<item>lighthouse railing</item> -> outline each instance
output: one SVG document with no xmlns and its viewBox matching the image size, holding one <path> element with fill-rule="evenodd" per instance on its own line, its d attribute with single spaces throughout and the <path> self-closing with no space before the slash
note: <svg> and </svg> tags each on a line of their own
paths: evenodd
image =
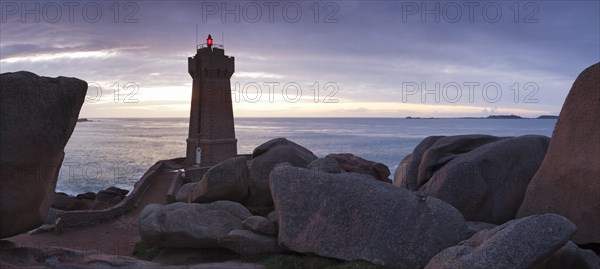
<svg viewBox="0 0 600 269">
<path fill-rule="evenodd" d="M 206 48 L 209 46 L 205 43 L 202 44 L 198 45 L 197 44 L 197 49 Z M 221 44 L 213 44 L 212 47 L 215 48 L 224 49 L 224 46 Z"/>
</svg>

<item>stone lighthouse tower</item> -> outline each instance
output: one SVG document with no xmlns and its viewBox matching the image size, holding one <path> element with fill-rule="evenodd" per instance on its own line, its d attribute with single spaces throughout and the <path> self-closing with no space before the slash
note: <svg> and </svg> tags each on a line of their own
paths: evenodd
<svg viewBox="0 0 600 269">
<path fill-rule="evenodd" d="M 213 38 L 209 35 L 206 44 L 198 45 L 196 55 L 188 58 L 188 71 L 193 79 L 192 96 L 190 113 L 189 132 L 187 141 L 186 160 L 188 165 L 199 167 L 209 167 L 237 155 L 237 141 L 235 135 L 231 93 L 230 79 L 234 71 L 234 57 L 225 56 L 223 45 L 213 45 Z"/>
</svg>

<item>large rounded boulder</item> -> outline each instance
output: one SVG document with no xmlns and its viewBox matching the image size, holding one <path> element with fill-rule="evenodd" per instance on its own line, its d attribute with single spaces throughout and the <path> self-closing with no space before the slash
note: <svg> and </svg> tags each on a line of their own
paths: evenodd
<svg viewBox="0 0 600 269">
<path fill-rule="evenodd" d="M 293 167 L 288 165 L 278 165 L 271 174 L 271 186 L 279 228 L 278 241 L 281 247 L 298 252 L 345 260 L 363 260 L 379 265 L 406 268 L 422 268 L 438 252 L 463 240 L 467 235 L 467 225 L 460 212 L 448 204 L 434 197 L 428 197 L 372 179 L 370 175 L 351 173 L 335 174 Z"/>
<path fill-rule="evenodd" d="M 575 225 L 564 217 L 555 214 L 534 215 L 521 219 L 513 220 L 491 229 L 478 232 L 470 238 L 437 254 L 424 269 L 483 269 L 487 268 L 506 269 L 528 269 L 552 255 L 569 241 L 576 229 Z"/>
<path fill-rule="evenodd" d="M 218 241 L 230 232 L 234 230 L 243 229 L 242 221 L 252 215 L 245 207 L 238 203 L 229 201 L 218 201 L 210 204 L 184 203 L 175 203 L 166 205 L 152 204 L 147 205 L 142 211 L 139 216 L 139 231 L 142 239 L 152 245 L 161 247 L 198 248 L 208 247 L 207 248 L 219 247 Z"/>
<path fill-rule="evenodd" d="M 240 202 L 244 200 L 248 193 L 248 189 L 249 173 L 247 165 L 247 158 L 243 156 L 228 159 L 212 167 L 205 173 L 200 181 L 194 185 L 188 197 L 188 202 L 206 203 L 221 200 L 226 200 Z"/>
<path fill-rule="evenodd" d="M 544 136 L 536 135 L 529 135 L 517 137 L 499 137 L 483 135 L 468 135 L 464 136 L 452 136 L 433 139 L 425 139 L 421 144 L 430 146 L 424 150 L 422 145 L 417 146 L 411 157 L 411 162 L 419 162 L 417 173 L 414 173 L 416 165 L 412 163 L 401 163 L 395 173 L 397 181 L 395 185 L 406 188 L 415 189 L 426 195 L 434 196 L 449 203 L 460 211 L 467 220 L 491 223 L 501 224 L 514 218 L 521 203 L 530 180 L 544 158 L 550 139 Z M 421 156 L 421 160 L 416 160 L 417 156 Z"/>
<path fill-rule="evenodd" d="M 87 83 L 81 79 L 62 77 L 54 78 L 42 77 L 29 72 L 22 72 L 0 74 L 0 167 L 1 173 L 0 196 L 0 238 L 9 237 L 36 228 L 43 223 L 54 196 L 54 191 L 64 156 L 64 148 L 73 131 L 87 91 Z"/>
<path fill-rule="evenodd" d="M 311 151 L 295 143 L 284 138 L 276 138 L 260 145 L 253 151 L 250 171 L 249 194 L 244 204 L 249 208 L 260 210 L 266 209 L 270 211 L 273 206 L 273 202 L 269 186 L 269 175 L 277 163 L 288 163 L 294 166 L 305 168 L 313 161 L 318 158 Z"/>
<path fill-rule="evenodd" d="M 600 243 L 600 173 L 600 62 L 583 71 L 574 82 L 562 108 L 546 155 L 541 166 L 531 181 L 517 216 L 521 217 L 534 214 L 553 213 L 563 215 L 577 225 L 577 230 L 572 240 L 577 244 Z"/>
</svg>

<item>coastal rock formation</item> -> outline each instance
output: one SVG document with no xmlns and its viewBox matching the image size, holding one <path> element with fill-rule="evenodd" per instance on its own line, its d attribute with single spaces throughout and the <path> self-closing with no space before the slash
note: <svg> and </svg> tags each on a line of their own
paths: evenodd
<svg viewBox="0 0 600 269">
<path fill-rule="evenodd" d="M 376 179 L 388 183 L 393 183 L 388 178 L 390 174 L 390 170 L 386 165 L 367 160 L 349 153 L 340 153 L 338 154 L 330 154 L 325 157 L 327 158 L 331 158 L 337 161 L 343 170 L 347 172 L 366 174 L 370 175 Z"/>
<path fill-rule="evenodd" d="M 43 223 L 52 201 L 57 178 L 64 156 L 64 148 L 72 133 L 85 98 L 88 84 L 84 81 L 74 78 L 61 77 L 55 78 L 41 77 L 29 72 L 22 71 L 13 73 L 4 73 L 0 75 L 0 167 L 2 184 L 0 184 L 0 239 L 31 230 Z"/>
<path fill-rule="evenodd" d="M 445 136 L 429 136 L 423 140 L 414 148 L 412 153 L 406 156 L 400 163 L 396 169 L 394 173 L 394 179 L 393 184 L 413 191 L 417 191 L 421 185 L 417 181 L 418 173 L 422 158 L 426 151 L 438 140 Z M 457 146 L 459 144 L 451 143 L 445 146 L 453 145 Z"/>
<path fill-rule="evenodd" d="M 600 62 L 583 71 L 574 82 L 563 106 L 553 133 L 551 142 L 544 160 L 539 169 L 529 184 L 525 197 L 517 215 L 519 217 L 535 214 L 552 213 L 563 215 L 576 224 L 578 228 L 572 240 L 577 244 L 600 243 L 600 201 L 599 197 L 600 193 Z"/>
<path fill-rule="evenodd" d="M 287 162 L 294 166 L 305 168 L 309 164 L 318 158 L 309 150 L 295 143 L 284 138 L 276 138 L 260 145 L 253 151 L 250 169 L 250 174 L 249 195 L 247 199 L 244 203 L 248 208 L 265 209 L 272 209 L 273 203 L 269 186 L 269 175 L 276 164 Z"/>
<path fill-rule="evenodd" d="M 240 202 L 244 200 L 248 193 L 249 174 L 246 157 L 241 156 L 239 157 L 231 158 L 215 165 L 208 170 L 203 176 L 201 180 L 195 185 L 188 198 L 188 202 L 203 203 L 212 202 L 220 200 L 226 200 Z"/>
<path fill-rule="evenodd" d="M 99 191 L 96 195 L 96 196 L 95 200 L 101 202 L 106 202 L 112 205 L 116 205 L 117 204 L 122 200 L 123 200 L 129 191 L 121 189 L 114 187 L 110 187 L 106 189 Z"/>
<path fill-rule="evenodd" d="M 219 240 L 220 246 L 231 250 L 243 256 L 254 256 L 263 254 L 283 252 L 279 246 L 278 247 L 277 237 L 264 235 L 246 230 L 234 230 Z"/>
<path fill-rule="evenodd" d="M 434 172 L 443 165 L 459 155 L 467 153 L 483 145 L 500 140 L 503 138 L 487 135 L 458 135 L 456 136 L 437 136 L 427 137 L 416 146 L 412 154 L 406 157 L 398 166 L 395 172 L 394 185 L 403 187 L 411 190 L 416 191 L 433 176 Z"/>
<path fill-rule="evenodd" d="M 312 170 L 319 171 L 327 173 L 341 173 L 342 170 L 340 165 L 339 164 L 335 159 L 331 158 L 320 158 L 311 162 L 307 167 L 307 168 Z"/>
<path fill-rule="evenodd" d="M 428 197 L 372 179 L 370 175 L 351 173 L 333 174 L 298 168 L 287 165 L 279 165 L 272 171 L 270 183 L 279 223 L 278 241 L 280 246 L 301 253 L 311 253 L 321 256 L 347 260 L 364 260 L 378 265 L 417 268 L 423 267 L 436 253 L 465 239 L 467 234 L 466 224 L 461 214 L 455 208 L 436 198 Z"/>
<path fill-rule="evenodd" d="M 484 230 L 457 245 L 444 250 L 431 259 L 425 269 L 453 269 L 457 268 L 470 269 L 483 269 L 487 268 L 506 269 L 527 269 L 549 257 L 568 242 L 576 229 L 575 225 L 564 217 L 555 214 L 534 215 L 521 219 L 513 220 L 489 230 Z"/>
<path fill-rule="evenodd" d="M 114 187 L 110 187 L 100 191 L 96 194 L 91 192 L 86 193 L 75 196 L 69 196 L 63 193 L 55 193 L 51 206 L 51 208 L 68 211 L 83 210 L 100 210 L 109 208 L 121 202 L 125 197 L 129 191 L 127 190 L 121 189 Z"/>
<path fill-rule="evenodd" d="M 277 228 L 273 222 L 266 218 L 261 216 L 252 216 L 247 218 L 242 222 L 242 226 L 246 229 L 260 234 L 269 235 L 277 235 Z"/>
<path fill-rule="evenodd" d="M 166 205 L 152 204 L 146 206 L 139 215 L 139 230 L 141 238 L 146 242 L 154 246 L 167 247 L 193 247 L 197 248 L 208 247 L 218 247 L 218 240 L 226 235 L 233 230 L 242 229 L 242 221 L 252 215 L 249 211 L 239 203 L 228 201 L 218 201 L 210 204 L 182 203 L 175 203 Z"/>
<path fill-rule="evenodd" d="M 417 147 L 412 155 L 401 163 L 395 173 L 397 181 L 395 185 L 405 187 L 411 187 L 418 186 L 418 190 L 424 194 L 438 198 L 447 202 L 456 208 L 462 213 L 466 220 L 501 224 L 514 218 L 521 203 L 529 182 L 544 158 L 550 139 L 544 136 L 536 135 L 503 138 L 483 135 L 468 135 L 426 139 Z M 413 174 L 415 165 L 408 162 L 419 162 L 418 174 Z M 424 145 L 431 145 L 426 150 Z M 420 156 L 420 160 L 415 159 Z"/>
</svg>

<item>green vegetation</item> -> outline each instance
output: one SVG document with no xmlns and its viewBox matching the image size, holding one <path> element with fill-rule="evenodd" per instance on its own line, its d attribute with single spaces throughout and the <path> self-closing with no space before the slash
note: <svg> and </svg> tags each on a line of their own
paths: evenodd
<svg viewBox="0 0 600 269">
<path fill-rule="evenodd" d="M 132 256 L 142 260 L 150 261 L 151 260 L 158 255 L 158 254 L 163 248 L 152 246 L 143 241 L 139 241 L 135 243 L 133 251 Z"/>
<path fill-rule="evenodd" d="M 242 257 L 240 261 L 244 262 L 262 264 L 268 269 L 383 269 L 388 267 L 378 266 L 365 261 L 345 261 L 317 256 L 310 256 L 292 253 L 278 254 L 248 257 Z M 188 258 L 187 262 L 194 264 L 232 261 L 233 260 L 240 260 L 240 255 L 225 249 L 216 249 L 203 249 L 192 257 Z M 142 241 L 135 242 L 135 244 L 132 256 L 142 260 L 149 261 L 156 257 L 163 248 L 152 246 Z"/>
<path fill-rule="evenodd" d="M 363 261 L 350 261 L 350 262 L 316 256 L 307 256 L 296 254 L 274 254 L 274 255 L 259 257 L 246 258 L 242 261 L 256 263 L 264 265 L 268 269 L 379 269 L 386 268 Z"/>
</svg>

